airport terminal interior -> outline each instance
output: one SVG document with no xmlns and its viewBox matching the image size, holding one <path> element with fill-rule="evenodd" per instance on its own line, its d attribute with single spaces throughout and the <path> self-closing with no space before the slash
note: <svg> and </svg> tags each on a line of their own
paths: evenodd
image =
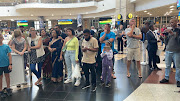
<svg viewBox="0 0 180 101">
<path fill-rule="evenodd" d="M 180 0 L 0 0 L 0 75 L 0 101 L 180 101 Z"/>
</svg>

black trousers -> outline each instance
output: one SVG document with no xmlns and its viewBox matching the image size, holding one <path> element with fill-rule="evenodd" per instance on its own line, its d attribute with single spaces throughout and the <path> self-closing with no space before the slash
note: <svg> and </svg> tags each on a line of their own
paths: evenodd
<svg viewBox="0 0 180 101">
<path fill-rule="evenodd" d="M 82 57 L 82 53 L 80 45 L 79 47 L 79 52 L 78 57 L 80 66 L 82 69 L 82 61 L 81 63 Z"/>
<path fill-rule="evenodd" d="M 156 59 L 156 54 L 157 50 L 148 50 L 149 62 L 149 67 L 152 68 L 152 61 L 153 63 L 153 67 L 156 68 L 157 68 Z"/>
<path fill-rule="evenodd" d="M 122 36 L 121 38 L 117 38 L 118 42 L 118 51 L 120 51 L 120 49 L 123 53 L 123 43 Z M 120 48 L 121 46 L 121 50 Z"/>
<path fill-rule="evenodd" d="M 89 73 L 90 75 L 89 71 L 90 69 L 91 75 L 91 82 L 92 85 L 96 85 L 96 77 L 95 64 L 83 63 L 83 69 L 85 76 L 87 85 L 88 84 L 90 83 L 89 80 Z"/>
</svg>

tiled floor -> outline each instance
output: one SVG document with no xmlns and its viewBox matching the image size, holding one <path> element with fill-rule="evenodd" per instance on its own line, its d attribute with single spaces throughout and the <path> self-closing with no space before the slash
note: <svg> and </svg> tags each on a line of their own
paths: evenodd
<svg viewBox="0 0 180 101">
<path fill-rule="evenodd" d="M 58 83 L 54 83 L 49 80 L 43 80 L 43 85 L 38 87 L 38 86 L 33 85 L 32 87 L 28 86 L 24 86 L 26 87 L 18 90 L 15 86 L 14 89 L 13 94 L 12 96 L 5 99 L 2 101 L 122 101 L 130 95 L 136 88 L 142 84 L 149 75 L 151 73 L 147 67 L 142 67 L 143 74 L 142 72 L 143 78 L 139 80 L 138 76 L 137 71 L 134 65 L 136 63 L 132 63 L 131 70 L 130 70 L 132 75 L 131 78 L 127 78 L 126 75 L 126 58 L 123 58 L 127 55 L 118 54 L 114 57 L 116 57 L 115 68 L 117 79 L 113 80 L 112 79 L 112 84 L 111 88 L 107 88 L 99 86 L 100 80 L 100 76 L 97 76 L 97 91 L 95 92 L 91 92 L 90 89 L 82 90 L 81 87 L 84 84 L 84 78 L 82 78 L 82 82 L 80 86 L 80 87 L 74 87 L 73 84 L 68 84 Z M 33 77 L 33 82 L 35 82 L 37 78 Z"/>
</svg>

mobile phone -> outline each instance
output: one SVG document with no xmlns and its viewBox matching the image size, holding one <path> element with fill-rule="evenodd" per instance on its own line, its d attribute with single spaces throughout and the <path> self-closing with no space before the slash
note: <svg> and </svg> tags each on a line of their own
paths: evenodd
<svg viewBox="0 0 180 101">
<path fill-rule="evenodd" d="M 172 29 L 172 27 L 167 27 L 167 29 Z"/>
<path fill-rule="evenodd" d="M 135 31 L 134 33 L 133 31 L 133 35 L 136 35 Z"/>
</svg>

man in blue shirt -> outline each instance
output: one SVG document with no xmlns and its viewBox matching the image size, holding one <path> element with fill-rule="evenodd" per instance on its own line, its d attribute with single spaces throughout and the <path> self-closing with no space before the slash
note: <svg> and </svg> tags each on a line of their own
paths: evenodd
<svg viewBox="0 0 180 101">
<path fill-rule="evenodd" d="M 112 47 L 111 47 L 114 53 L 115 50 L 114 47 L 115 33 L 110 31 L 110 30 L 111 25 L 110 24 L 106 24 L 104 28 L 104 33 L 103 31 L 100 35 L 100 39 L 99 39 L 101 43 L 101 53 L 105 45 L 106 40 L 107 41 L 110 41 L 112 43 Z"/>
<path fill-rule="evenodd" d="M 2 90 L 2 86 L 3 72 L 4 72 L 6 78 L 7 90 L 7 94 L 10 95 L 12 94 L 12 90 L 10 88 L 10 78 L 9 74 L 12 69 L 12 61 L 11 52 L 10 54 L 11 50 L 9 46 L 2 43 L 3 39 L 4 39 L 2 34 L 0 34 L 0 97 L 3 98 L 5 97 L 5 95 L 3 91 Z"/>
<path fill-rule="evenodd" d="M 114 47 L 115 33 L 110 31 L 111 25 L 109 24 L 105 24 L 104 30 L 105 31 L 100 34 L 100 39 L 99 39 L 101 43 L 101 53 L 103 50 L 106 42 L 108 41 L 112 43 L 112 47 L 111 47 L 114 53 L 115 51 Z M 112 76 L 115 80 L 116 78 L 112 72 Z M 113 64 L 114 62 L 114 55 L 113 57 Z"/>
</svg>

